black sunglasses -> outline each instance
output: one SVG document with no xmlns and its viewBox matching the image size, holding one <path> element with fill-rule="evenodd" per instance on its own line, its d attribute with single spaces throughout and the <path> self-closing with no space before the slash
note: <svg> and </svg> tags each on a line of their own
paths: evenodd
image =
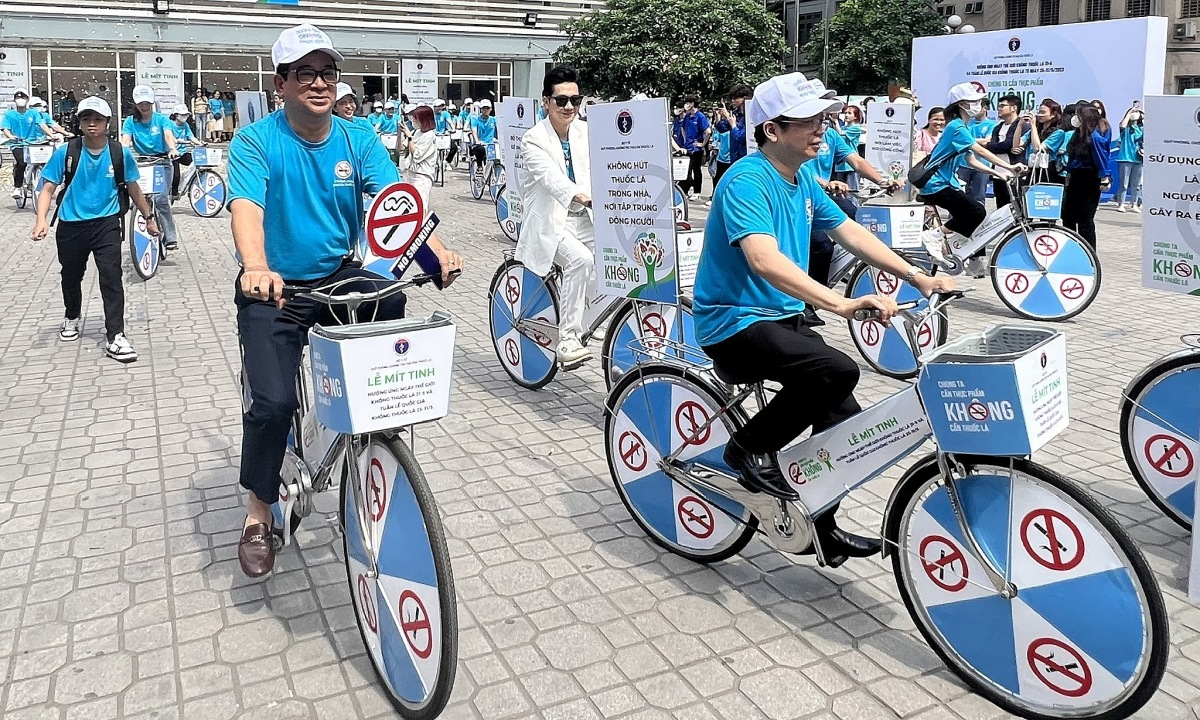
<svg viewBox="0 0 1200 720">
<path fill-rule="evenodd" d="M 564 95 L 550 97 L 559 108 L 564 107 L 569 103 L 576 108 L 580 107 L 585 97 L 581 95 L 568 96 Z"/>
</svg>

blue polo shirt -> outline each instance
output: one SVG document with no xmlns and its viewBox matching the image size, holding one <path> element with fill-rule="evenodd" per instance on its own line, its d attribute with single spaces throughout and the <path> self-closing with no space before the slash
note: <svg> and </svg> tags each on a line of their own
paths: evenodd
<svg viewBox="0 0 1200 720">
<path fill-rule="evenodd" d="M 947 124 L 937 144 L 928 157 L 928 164 L 932 164 L 944 158 L 954 155 L 951 159 L 943 163 L 919 193 L 928 196 L 947 188 L 964 189 L 957 172 L 968 164 L 968 149 L 974 146 L 976 139 L 970 130 L 960 117 Z"/>
<path fill-rule="evenodd" d="M 36 140 L 44 135 L 38 126 L 41 121 L 41 112 L 32 108 L 26 108 L 25 113 L 13 108 L 5 112 L 1 127 L 8 130 L 19 140 L 28 141 Z"/>
<path fill-rule="evenodd" d="M 683 142 L 680 143 L 678 137 L 675 141 L 690 153 L 704 151 L 705 134 L 710 129 L 710 122 L 704 114 L 698 110 L 689 115 L 685 113 L 679 124 Z"/>
<path fill-rule="evenodd" d="M 732 163 L 731 148 L 730 143 L 731 131 L 717 132 L 717 138 L 718 150 L 717 161 L 723 163 Z"/>
<path fill-rule="evenodd" d="M 486 144 L 490 144 L 496 142 L 497 130 L 496 117 L 490 116 L 485 120 L 480 116 L 477 115 L 472 117 L 470 125 L 479 143 Z"/>
<path fill-rule="evenodd" d="M 74 176 L 59 207 L 59 216 L 63 221 L 78 222 L 119 215 L 120 209 L 112 161 L 107 146 L 94 153 L 85 146 L 82 150 Z M 63 181 L 68 147 L 64 144 L 55 151 L 43 170 L 42 177 L 48 182 L 58 185 Z M 124 183 L 135 182 L 139 179 L 139 169 L 129 148 L 122 148 L 124 156 Z"/>
<path fill-rule="evenodd" d="M 862 136 L 865 131 L 865 126 L 861 124 L 851 124 L 843 127 L 842 130 L 846 144 L 856 153 Z M 837 164 L 835 168 L 837 172 L 854 172 L 853 167 L 848 164 L 849 163 L 844 161 Z"/>
<path fill-rule="evenodd" d="M 169 150 L 165 137 L 166 133 L 174 133 L 173 129 L 175 125 L 167 116 L 154 111 L 149 121 L 144 123 L 135 120 L 133 116 L 127 117 L 122 125 L 121 134 L 132 137 L 133 152 L 144 155 L 165 155 Z"/>
<path fill-rule="evenodd" d="M 848 157 L 856 151 L 836 129 L 830 127 L 825 130 L 819 152 L 815 158 L 806 162 L 816 177 L 827 182 L 831 179 L 834 167 L 846 161 Z"/>
<path fill-rule="evenodd" d="M 321 143 L 311 143 L 294 134 L 281 109 L 237 132 L 230 146 L 228 168 L 230 204 L 241 199 L 263 207 L 267 258 L 270 268 L 289 280 L 305 281 L 318 279 L 333 273 L 358 244 L 364 217 L 363 194 L 374 195 L 385 186 L 399 179 L 398 169 L 374 133 L 363 127 L 334 116 L 329 136 Z"/>
<path fill-rule="evenodd" d="M 802 168 L 793 183 L 784 179 L 759 151 L 733 164 L 718 183 L 705 229 L 705 239 L 695 282 L 693 307 L 698 340 L 702 346 L 716 344 L 757 322 L 778 320 L 793 317 L 803 312 L 805 303 L 777 289 L 766 280 L 752 271 L 738 243 L 751 234 L 765 234 L 776 238 L 781 252 L 803 270 L 808 271 L 810 237 L 813 231 L 830 231 L 847 221 L 847 216 L 822 189 L 811 172 Z"/>
</svg>

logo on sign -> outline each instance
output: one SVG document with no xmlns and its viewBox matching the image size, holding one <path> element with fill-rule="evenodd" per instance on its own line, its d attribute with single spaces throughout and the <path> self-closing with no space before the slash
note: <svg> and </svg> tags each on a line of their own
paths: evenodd
<svg viewBox="0 0 1200 720">
<path fill-rule="evenodd" d="M 525 113 L 525 109 L 523 104 L 518 104 L 516 111 L 517 116 L 519 119 L 523 119 Z"/>
<path fill-rule="evenodd" d="M 972 86 L 977 92 L 982 93 L 986 93 L 986 89 L 984 85 L 977 81 L 971 81 Z"/>
<path fill-rule="evenodd" d="M 890 118 L 895 116 L 895 109 L 890 107 L 885 109 L 885 115 Z"/>
<path fill-rule="evenodd" d="M 338 162 L 335 167 L 335 175 L 340 179 L 344 180 L 349 179 L 353 173 L 352 165 L 347 161 L 343 160 Z"/>
<path fill-rule="evenodd" d="M 1018 51 L 1021 46 L 1021 40 L 1017 37 L 1012 37 L 1008 42 L 1008 49 L 1012 52 Z"/>
<path fill-rule="evenodd" d="M 634 126 L 633 115 L 627 110 L 623 110 L 616 116 L 616 125 L 619 132 L 623 135 L 629 135 L 632 131 Z"/>
<path fill-rule="evenodd" d="M 416 66 L 418 70 L 422 70 L 423 68 L 423 63 L 418 63 Z"/>
<path fill-rule="evenodd" d="M 3 52 L 0 52 L 0 60 L 4 60 L 7 58 L 7 54 Z"/>
<path fill-rule="evenodd" d="M 160 56 L 159 56 L 155 58 L 155 63 L 159 65 L 161 65 L 164 61 L 164 59 Z"/>
<path fill-rule="evenodd" d="M 1040 365 L 1043 369 L 1047 366 L 1048 362 L 1048 358 L 1046 353 L 1042 352 L 1040 356 Z"/>
<path fill-rule="evenodd" d="M 410 342 L 405 338 L 400 338 L 395 341 L 394 349 L 397 355 L 402 356 L 408 352 L 410 348 Z"/>
</svg>

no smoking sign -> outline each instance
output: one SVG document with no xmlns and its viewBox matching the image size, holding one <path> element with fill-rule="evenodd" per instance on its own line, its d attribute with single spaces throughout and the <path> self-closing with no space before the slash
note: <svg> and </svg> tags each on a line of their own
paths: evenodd
<svg viewBox="0 0 1200 720">
<path fill-rule="evenodd" d="M 380 191 L 368 212 L 365 227 L 368 245 L 373 255 L 388 259 L 400 257 L 408 248 L 421 230 L 424 219 L 424 204 L 415 186 L 405 183 L 395 183 Z"/>
</svg>

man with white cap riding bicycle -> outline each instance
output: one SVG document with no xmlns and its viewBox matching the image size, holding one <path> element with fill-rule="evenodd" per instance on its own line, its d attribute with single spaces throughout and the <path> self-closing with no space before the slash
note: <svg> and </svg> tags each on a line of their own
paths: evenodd
<svg viewBox="0 0 1200 720">
<path fill-rule="evenodd" d="M 776 453 L 809 428 L 818 433 L 861 411 L 852 394 L 859 377 L 858 363 L 830 346 L 804 321 L 804 308 L 810 304 L 850 319 L 857 310 L 876 310 L 885 324 L 897 313 L 897 304 L 889 297 L 874 295 L 848 299 L 808 275 L 810 235 L 822 230 L 863 261 L 905 279 L 925 294 L 954 287 L 949 278 L 932 278 L 903 259 L 841 211 L 811 173 L 800 168 L 821 151 L 825 114 L 840 109 L 842 102 L 824 97 L 825 87 L 797 72 L 772 78 L 758 86 L 747 106 L 747 119 L 760 150 L 731 165 L 716 189 L 694 288 L 694 311 L 698 341 L 721 372 L 747 383 L 773 379 L 783 388 L 728 442 L 723 457 L 747 488 L 791 501 L 799 496 L 779 470 Z M 879 551 L 881 542 L 839 530 L 832 508 L 813 520 L 832 565 L 848 557 L 866 557 Z"/>
<path fill-rule="evenodd" d="M 27 92 L 19 89 L 13 95 L 14 107 L 6 111 L 0 124 L 0 140 L 24 143 L 41 136 L 50 134 L 51 130 L 45 123 L 40 112 L 29 107 L 29 96 Z M 23 146 L 17 145 L 11 149 L 14 160 L 13 178 L 14 186 L 12 197 L 18 199 L 22 197 L 24 181 L 27 166 Z"/>
<path fill-rule="evenodd" d="M 172 123 L 166 115 L 155 111 L 155 96 L 152 87 L 139 85 L 133 89 L 134 113 L 126 118 L 121 128 L 121 143 L 137 154 L 159 158 L 156 164 L 164 165 L 170 172 L 174 172 L 174 160 L 180 156 Z M 158 222 L 163 232 L 163 245 L 168 250 L 176 250 L 178 233 L 171 209 L 171 199 L 169 193 L 159 193 L 154 195 L 152 200 Z"/>
</svg>

